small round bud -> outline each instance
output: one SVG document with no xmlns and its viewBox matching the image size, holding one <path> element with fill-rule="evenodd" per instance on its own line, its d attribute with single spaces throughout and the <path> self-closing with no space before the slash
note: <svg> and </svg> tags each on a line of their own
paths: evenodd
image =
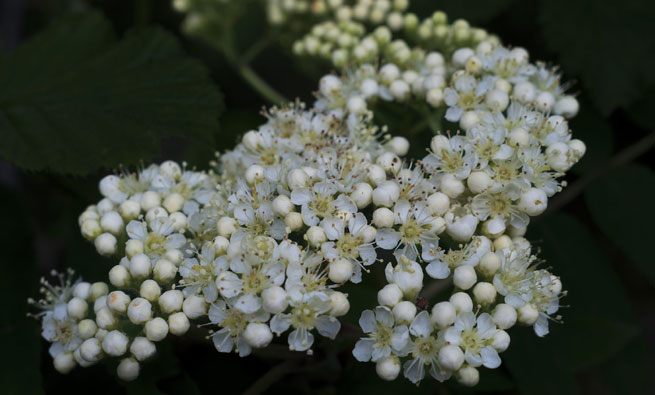
<svg viewBox="0 0 655 395">
<path fill-rule="evenodd" d="M 548 163 L 552 169 L 558 172 L 564 172 L 568 170 L 571 165 L 568 158 L 569 152 L 569 147 L 566 143 L 558 142 L 549 146 L 546 150 L 546 154 Z"/>
<path fill-rule="evenodd" d="M 134 200 L 126 200 L 119 206 L 120 213 L 124 220 L 127 221 L 132 220 L 137 218 L 141 212 L 141 207 L 140 203 Z"/>
<path fill-rule="evenodd" d="M 159 167 L 160 174 L 164 175 L 172 179 L 178 179 L 182 173 L 182 169 L 179 164 L 172 160 L 168 160 L 161 163 Z M 186 1 L 182 0 L 187 3 Z"/>
<path fill-rule="evenodd" d="M 77 297 L 73 297 L 67 304 L 67 310 L 68 316 L 76 320 L 80 320 L 86 317 L 88 310 L 88 306 L 87 302 L 83 299 Z"/>
<path fill-rule="evenodd" d="M 170 261 L 166 259 L 159 259 L 155 265 L 153 272 L 153 276 L 156 281 L 161 284 L 165 284 L 169 283 L 175 279 L 178 270 L 175 264 Z"/>
<path fill-rule="evenodd" d="M 304 170 L 300 169 L 294 169 L 288 172 L 287 179 L 287 183 L 290 189 L 293 190 L 306 187 L 308 182 L 309 178 L 307 174 Z"/>
<path fill-rule="evenodd" d="M 377 299 L 379 304 L 393 308 L 397 304 L 402 300 L 403 296 L 403 292 L 397 284 L 388 284 L 379 291 L 378 290 Z"/>
<path fill-rule="evenodd" d="M 479 371 L 475 367 L 469 366 L 464 366 L 458 370 L 455 375 L 458 382 L 462 385 L 468 387 L 473 387 L 479 383 Z"/>
<path fill-rule="evenodd" d="M 102 215 L 105 213 L 114 209 L 114 203 L 109 199 L 105 198 L 98 202 L 98 203 L 96 207 L 99 214 Z"/>
<path fill-rule="evenodd" d="M 517 319 L 517 312 L 515 308 L 506 304 L 503 303 L 496 305 L 492 313 L 492 317 L 496 325 L 500 329 L 508 329 L 512 327 L 516 323 Z"/>
<path fill-rule="evenodd" d="M 536 322 L 539 317 L 539 311 L 531 304 L 527 303 L 519 308 L 517 312 L 518 312 L 518 322 L 522 324 L 527 326 L 532 325 Z"/>
<path fill-rule="evenodd" d="M 350 304 L 346 294 L 338 291 L 334 291 L 329 294 L 330 299 L 331 307 L 329 314 L 335 317 L 339 317 L 347 314 L 350 308 Z"/>
<path fill-rule="evenodd" d="M 318 226 L 311 226 L 307 231 L 305 235 L 306 240 L 313 246 L 318 246 L 327 240 L 326 234 L 322 227 Z"/>
<path fill-rule="evenodd" d="M 94 239 L 94 244 L 98 253 L 103 256 L 111 256 L 116 252 L 117 240 L 115 236 L 109 233 L 103 233 Z"/>
<path fill-rule="evenodd" d="M 118 212 L 114 211 L 108 211 L 101 216 L 100 224 L 103 230 L 112 234 L 117 235 L 121 234 L 124 228 L 124 223 L 122 218 Z"/>
<path fill-rule="evenodd" d="M 487 277 L 492 277 L 498 270 L 500 268 L 501 262 L 500 258 L 493 252 L 487 252 L 481 259 L 478 268 L 481 274 Z"/>
<path fill-rule="evenodd" d="M 548 199 L 546 193 L 542 190 L 538 188 L 531 188 L 521 194 L 520 199 L 518 203 L 518 207 L 527 214 L 531 216 L 539 215 L 545 211 L 547 207 Z"/>
<path fill-rule="evenodd" d="M 103 356 L 103 349 L 99 340 L 95 338 L 89 338 L 83 342 L 80 346 L 80 354 L 82 358 L 89 362 L 96 362 L 100 360 Z"/>
<path fill-rule="evenodd" d="M 470 289 L 477 281 L 477 276 L 474 267 L 470 265 L 463 265 L 458 267 L 454 270 L 453 281 L 454 285 L 464 290 Z"/>
<path fill-rule="evenodd" d="M 90 362 L 86 360 L 81 356 L 81 351 L 79 346 L 73 353 L 73 357 L 76 363 L 80 365 L 82 367 L 87 367 L 91 366 L 96 362 Z M 59 354 L 64 354 L 63 352 Z"/>
<path fill-rule="evenodd" d="M 165 210 L 169 213 L 174 213 L 180 211 L 183 207 L 185 202 L 185 198 L 179 193 L 175 192 L 168 195 L 164 200 L 162 205 Z"/>
<path fill-rule="evenodd" d="M 131 280 L 131 277 L 129 272 L 124 266 L 120 265 L 115 265 L 109 272 L 108 277 L 109 275 L 109 280 L 111 284 L 118 288 L 125 288 Z"/>
<path fill-rule="evenodd" d="M 262 305 L 264 310 L 272 314 L 282 313 L 287 308 L 288 304 L 287 295 L 286 291 L 282 287 L 276 286 L 272 286 L 265 289 L 262 293 Z"/>
<path fill-rule="evenodd" d="M 122 291 L 114 291 L 109 293 L 107 299 L 107 305 L 113 312 L 124 314 L 127 310 L 128 306 L 130 302 L 130 298 L 127 294 Z"/>
<path fill-rule="evenodd" d="M 462 115 L 459 122 L 460 126 L 461 129 L 466 131 L 470 130 L 473 126 L 479 123 L 480 119 L 479 114 L 475 111 L 467 111 L 462 114 Z"/>
<path fill-rule="evenodd" d="M 396 379 L 399 374 L 401 367 L 401 365 L 397 357 L 393 356 L 389 356 L 376 362 L 376 372 L 380 378 L 386 381 L 392 381 Z"/>
<path fill-rule="evenodd" d="M 247 326 L 243 334 L 245 340 L 248 344 L 254 348 L 262 348 L 267 346 L 271 341 L 273 337 L 271 330 L 267 324 L 260 323 L 256 323 L 250 322 Z"/>
<path fill-rule="evenodd" d="M 415 317 L 417 309 L 414 303 L 407 301 L 401 301 L 393 307 L 392 312 L 397 323 L 398 322 L 411 323 Z"/>
<path fill-rule="evenodd" d="M 167 314 L 170 314 L 181 310 L 183 302 L 183 295 L 181 291 L 177 290 L 168 290 L 161 295 L 158 300 L 158 303 L 162 311 Z"/>
<path fill-rule="evenodd" d="M 97 329 L 97 325 L 94 320 L 90 319 L 84 319 L 78 323 L 78 336 L 83 339 L 87 339 L 92 337 L 96 335 Z"/>
<path fill-rule="evenodd" d="M 348 99 L 346 106 L 347 110 L 351 113 L 356 114 L 363 114 L 367 111 L 367 106 L 366 102 L 364 98 L 360 96 L 353 96 Z"/>
<path fill-rule="evenodd" d="M 100 308 L 96 315 L 96 321 L 99 327 L 103 329 L 111 329 L 119 322 L 114 314 L 108 307 Z"/>
<path fill-rule="evenodd" d="M 404 100 L 409 96 L 410 88 L 408 84 L 403 80 L 399 79 L 392 82 L 389 88 L 389 90 L 394 98 L 400 101 Z"/>
<path fill-rule="evenodd" d="M 384 169 L 380 166 L 378 165 L 371 165 L 367 168 L 366 172 L 367 171 L 368 178 L 372 183 L 376 185 L 382 182 L 386 181 L 386 173 Z"/>
<path fill-rule="evenodd" d="M 397 173 L 401 168 L 402 164 L 400 158 L 391 152 L 386 152 L 376 158 L 376 164 L 380 166 L 387 172 L 393 173 Z"/>
<path fill-rule="evenodd" d="M 530 134 L 525 129 L 520 127 L 516 127 L 510 132 L 508 137 L 508 141 L 511 146 L 518 147 L 527 147 L 530 143 Z"/>
<path fill-rule="evenodd" d="M 107 298 L 106 294 L 94 300 L 94 312 L 97 314 L 99 310 L 103 308 L 107 308 L 107 302 L 106 304 Z"/>
<path fill-rule="evenodd" d="M 53 362 L 54 367 L 58 372 L 62 374 L 68 374 L 71 370 L 75 368 L 76 364 L 73 353 L 69 352 L 60 352 L 54 357 Z"/>
<path fill-rule="evenodd" d="M 430 230 L 436 233 L 436 234 L 440 234 L 444 232 L 447 226 L 447 224 L 443 218 L 441 217 L 435 217 L 430 223 Z"/>
<path fill-rule="evenodd" d="M 554 113 L 563 116 L 567 118 L 572 118 L 578 113 L 579 109 L 579 104 L 577 100 L 572 96 L 564 96 L 555 103 L 554 109 Z"/>
<path fill-rule="evenodd" d="M 443 135 L 435 135 L 431 140 L 430 149 L 436 154 L 440 154 L 443 150 L 447 151 L 451 149 L 450 140 L 447 136 Z"/>
<path fill-rule="evenodd" d="M 463 68 L 468 60 L 470 58 L 476 54 L 473 49 L 466 47 L 455 50 L 452 56 L 452 62 L 454 67 L 459 68 Z"/>
<path fill-rule="evenodd" d="M 439 364 L 443 368 L 451 371 L 455 371 L 459 369 L 463 363 L 465 358 L 464 354 L 459 346 L 448 344 L 441 348 L 439 352 L 438 359 Z"/>
<path fill-rule="evenodd" d="M 470 191 L 476 194 L 480 194 L 486 190 L 492 185 L 493 181 L 487 173 L 483 171 L 472 171 L 467 179 L 467 185 Z"/>
<path fill-rule="evenodd" d="M 141 297 L 149 301 L 149 302 L 153 302 L 157 301 L 161 293 L 161 289 L 159 284 L 155 280 L 148 279 L 141 284 L 139 293 Z"/>
<path fill-rule="evenodd" d="M 129 341 L 128 337 L 122 332 L 118 330 L 112 330 L 105 336 L 102 342 L 102 348 L 108 355 L 113 356 L 121 356 L 126 352 Z"/>
<path fill-rule="evenodd" d="M 172 263 L 176 266 L 179 266 L 182 261 L 184 258 L 183 252 L 178 249 L 168 249 L 164 255 L 164 258 Z"/>
<path fill-rule="evenodd" d="M 402 156 L 406 155 L 409 149 L 409 142 L 406 138 L 399 136 L 395 136 L 388 142 L 388 146 L 395 155 Z"/>
<path fill-rule="evenodd" d="M 368 225 L 361 231 L 360 235 L 361 236 L 364 243 L 370 243 L 374 241 L 376 237 L 377 233 L 377 232 L 376 228 L 370 225 Z"/>
<path fill-rule="evenodd" d="M 140 370 L 140 366 L 138 362 L 132 358 L 126 358 L 121 361 L 117 367 L 117 374 L 120 379 L 124 381 L 132 381 L 138 378 Z"/>
<path fill-rule="evenodd" d="M 465 191 L 465 187 L 462 181 L 457 179 L 451 174 L 445 174 L 440 181 L 440 188 L 443 193 L 452 199 L 456 198 L 460 195 Z"/>
<path fill-rule="evenodd" d="M 130 351 L 138 361 L 142 361 L 146 360 L 155 354 L 156 350 L 156 345 L 145 337 L 136 337 L 133 341 L 130 347 Z"/>
<path fill-rule="evenodd" d="M 186 314 L 182 312 L 171 314 L 168 318 L 168 326 L 170 333 L 176 336 L 180 336 L 186 333 L 190 327 L 190 323 L 188 318 Z"/>
<path fill-rule="evenodd" d="M 151 272 L 152 266 L 150 259 L 147 255 L 143 254 L 135 254 L 130 260 L 129 270 L 132 277 L 136 279 L 143 279 L 149 277 Z"/>
<path fill-rule="evenodd" d="M 574 157 L 579 159 L 579 158 L 583 157 L 586 151 L 586 147 L 585 143 L 578 139 L 572 139 L 567 143 L 571 152 L 573 153 Z"/>
<path fill-rule="evenodd" d="M 336 76 L 329 74 L 331 75 L 326 75 L 321 78 L 319 82 L 319 89 L 321 93 L 326 96 L 331 96 L 341 88 L 342 84 L 340 79 Z"/>
<path fill-rule="evenodd" d="M 471 312 L 473 309 L 473 303 L 470 297 L 467 293 L 463 292 L 457 292 L 451 296 L 449 300 L 453 305 L 458 313 L 465 312 Z"/>
<path fill-rule="evenodd" d="M 478 282 L 474 287 L 472 291 L 476 302 L 482 305 L 486 305 L 490 304 L 494 302 L 497 294 L 495 287 L 491 284 L 487 282 Z"/>
<path fill-rule="evenodd" d="M 161 317 L 156 317 L 146 323 L 145 328 L 145 332 L 147 339 L 156 342 L 163 340 L 167 336 L 169 329 L 167 322 Z"/>
<path fill-rule="evenodd" d="M 168 213 L 163 207 L 157 206 L 156 206 L 147 211 L 145 218 L 148 223 L 152 223 L 155 219 L 160 218 L 168 218 Z"/>
<path fill-rule="evenodd" d="M 97 282 L 92 284 L 89 290 L 89 300 L 94 301 L 101 296 L 106 295 L 108 292 L 108 287 L 106 283 L 102 282 Z"/>
<path fill-rule="evenodd" d="M 147 191 L 142 194 L 140 201 L 140 205 L 143 211 L 148 211 L 153 208 L 161 206 L 161 199 L 160 195 L 156 192 L 152 191 Z"/>
<path fill-rule="evenodd" d="M 535 97 L 534 103 L 537 109 L 543 112 L 550 112 L 553 107 L 555 103 L 555 98 L 553 94 L 549 92 L 541 92 Z"/>
<path fill-rule="evenodd" d="M 504 330 L 499 330 L 494 334 L 493 338 L 492 347 L 500 353 L 505 351 L 509 347 L 510 343 L 510 337 L 508 333 Z"/>
<path fill-rule="evenodd" d="M 226 252 L 229 245 L 229 241 L 227 238 L 220 236 L 216 236 L 213 241 L 213 245 L 215 250 L 216 255 L 220 255 Z"/>
<path fill-rule="evenodd" d="M 494 246 L 495 250 L 502 250 L 507 248 L 511 248 L 513 245 L 513 243 L 510 237 L 506 235 L 503 235 L 494 240 Z"/>
<path fill-rule="evenodd" d="M 440 192 L 436 192 L 427 198 L 427 204 L 433 215 L 443 215 L 447 211 L 450 206 L 450 198 L 445 194 Z"/>
<path fill-rule="evenodd" d="M 532 102 L 535 98 L 537 93 L 535 86 L 531 83 L 527 81 L 523 81 L 525 82 L 520 82 L 515 85 L 513 91 L 513 97 L 517 98 L 520 101 L 524 103 L 528 103 Z"/>
<path fill-rule="evenodd" d="M 498 111 L 504 111 L 507 107 L 509 103 L 509 95 L 505 91 L 498 89 L 491 89 L 486 95 L 485 103 L 491 110 Z"/>
<path fill-rule="evenodd" d="M 279 195 L 273 200 L 272 205 L 273 210 L 278 216 L 284 217 L 288 214 L 293 210 L 294 206 L 289 197 L 283 195 Z"/>
<path fill-rule="evenodd" d="M 387 84 L 390 84 L 400 76 L 400 70 L 395 64 L 389 63 L 380 68 L 379 72 L 381 80 Z"/>
<path fill-rule="evenodd" d="M 434 89 L 429 89 L 426 94 L 426 100 L 429 105 L 436 108 L 440 106 L 443 102 L 444 94 L 443 95 L 443 90 L 439 88 L 432 88 Z"/>
<path fill-rule="evenodd" d="M 301 214 L 296 212 L 290 212 L 285 218 L 285 223 L 289 229 L 290 231 L 294 231 L 298 230 L 302 228 L 304 224 L 303 219 Z"/>
<path fill-rule="evenodd" d="M 242 138 L 242 143 L 249 149 L 253 151 L 257 151 L 262 143 L 263 142 L 260 133 L 256 131 L 252 130 L 244 134 Z"/>
<path fill-rule="evenodd" d="M 342 258 L 337 259 L 332 261 L 328 264 L 328 277 L 332 282 L 337 283 L 343 283 L 351 278 L 353 274 L 353 270 L 354 266 L 350 260 Z"/>
<path fill-rule="evenodd" d="M 386 208 L 377 208 L 373 213 L 373 218 L 372 223 L 380 228 L 385 228 L 392 227 L 394 223 L 394 217 L 393 213 L 390 209 Z"/>
<path fill-rule="evenodd" d="M 456 319 L 457 314 L 457 310 L 454 304 L 450 302 L 440 302 L 435 304 L 432 309 L 431 320 L 434 324 L 440 328 L 444 328 L 448 327 L 454 323 Z"/>
<path fill-rule="evenodd" d="M 372 194 L 373 202 L 376 206 L 392 207 L 398 199 L 400 195 L 400 189 L 397 183 L 393 181 L 385 181 L 380 183 L 378 187 L 374 189 Z"/>
<path fill-rule="evenodd" d="M 139 240 L 133 239 L 129 239 L 126 243 L 125 247 L 125 251 L 128 258 L 132 258 L 134 256 L 138 254 L 142 254 L 144 251 L 144 247 L 143 243 Z"/>
<path fill-rule="evenodd" d="M 217 231 L 219 235 L 228 238 L 235 231 L 237 227 L 237 223 L 234 218 L 226 217 L 221 217 L 217 222 Z"/>
<path fill-rule="evenodd" d="M 353 190 L 350 195 L 351 198 L 357 207 L 360 209 L 364 208 L 369 205 L 372 201 L 372 196 L 373 188 L 367 183 L 361 183 L 354 184 Z"/>
<path fill-rule="evenodd" d="M 93 241 L 101 234 L 103 230 L 99 222 L 95 219 L 88 219 L 84 220 L 81 226 L 81 234 L 88 240 Z"/>
<path fill-rule="evenodd" d="M 139 297 L 132 300 L 129 305 L 127 311 L 127 315 L 131 322 L 135 324 L 140 325 L 146 322 L 151 319 L 152 315 L 152 311 L 150 302 L 143 298 Z"/>
<path fill-rule="evenodd" d="M 183 303 L 182 310 L 190 319 L 196 319 L 206 314 L 207 312 L 207 306 L 204 298 L 195 295 L 191 295 L 185 299 Z"/>
</svg>

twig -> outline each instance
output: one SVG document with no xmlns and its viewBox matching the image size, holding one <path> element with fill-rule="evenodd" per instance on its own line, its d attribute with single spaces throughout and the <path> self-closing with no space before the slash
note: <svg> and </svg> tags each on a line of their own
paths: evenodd
<svg viewBox="0 0 655 395">
<path fill-rule="evenodd" d="M 583 192 L 587 185 L 604 174 L 612 168 L 628 162 L 642 155 L 655 146 L 655 133 L 651 133 L 639 141 L 616 154 L 613 158 L 604 165 L 597 168 L 589 172 L 581 178 L 569 186 L 550 203 L 544 216 L 549 214 L 558 210 L 570 202 Z M 542 217 L 538 217 L 534 219 L 537 220 Z"/>
</svg>

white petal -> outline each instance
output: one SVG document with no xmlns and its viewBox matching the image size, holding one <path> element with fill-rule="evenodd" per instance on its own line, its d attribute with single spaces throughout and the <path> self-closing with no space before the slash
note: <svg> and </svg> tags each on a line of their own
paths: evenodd
<svg viewBox="0 0 655 395">
<path fill-rule="evenodd" d="M 400 234 L 390 229 L 380 229 L 377 233 L 376 238 L 376 242 L 378 246 L 384 249 L 389 250 L 394 249 L 398 244 L 400 240 Z"/>
<path fill-rule="evenodd" d="M 410 326 L 409 330 L 413 335 L 421 337 L 426 337 L 430 335 L 433 329 L 432 325 L 430 321 L 430 316 L 427 311 L 423 311 L 417 315 Z"/>
<path fill-rule="evenodd" d="M 374 331 L 376 327 L 376 321 L 374 312 L 371 310 L 364 310 L 361 315 L 359 320 L 359 324 L 362 329 L 364 333 L 370 333 Z"/>
<path fill-rule="evenodd" d="M 429 276 L 435 279 L 443 279 L 447 278 L 450 274 L 450 269 L 448 265 L 444 262 L 436 260 L 432 262 L 426 266 L 425 270 Z"/>
<path fill-rule="evenodd" d="M 373 349 L 375 342 L 372 338 L 361 338 L 356 344 L 352 352 L 353 356 L 360 362 L 366 362 L 370 361 Z"/>
<path fill-rule="evenodd" d="M 488 346 L 481 349 L 480 353 L 482 360 L 482 364 L 486 367 L 490 369 L 494 369 L 500 366 L 501 360 L 497 351 L 492 347 Z"/>
<path fill-rule="evenodd" d="M 319 333 L 320 334 L 331 339 L 334 339 L 340 330 L 341 325 L 338 319 L 332 316 L 327 315 L 323 315 L 318 317 L 315 321 L 315 326 Z"/>
<path fill-rule="evenodd" d="M 243 295 L 238 298 L 235 304 L 235 309 L 247 314 L 251 314 L 254 313 L 261 308 L 261 298 L 252 292 L 247 294 Z"/>
</svg>

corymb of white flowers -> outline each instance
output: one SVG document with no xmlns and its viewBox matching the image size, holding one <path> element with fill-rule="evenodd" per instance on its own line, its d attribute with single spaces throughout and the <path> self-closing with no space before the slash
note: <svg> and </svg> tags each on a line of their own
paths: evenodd
<svg viewBox="0 0 655 395">
<path fill-rule="evenodd" d="M 100 362 L 103 358 L 120 358 L 117 375 L 124 380 L 137 379 L 141 364 L 155 355 L 157 344 L 169 335 L 184 336 L 193 321 L 210 328 L 209 336 L 217 350 L 245 356 L 272 343 L 274 335 L 286 337 L 290 351 L 311 352 L 317 335 L 334 339 L 341 330 L 340 318 L 350 310 L 349 298 L 338 288 L 349 282 L 357 284 L 374 266 L 382 264 L 387 283 L 377 294 L 378 305 L 361 313 L 362 338 L 354 345 L 353 354 L 358 361 L 375 363 L 380 378 L 394 381 L 401 373 L 414 384 L 429 376 L 441 382 L 452 377 L 467 387 L 478 384 L 480 368 L 496 369 L 511 340 L 507 331 L 515 325 L 532 326 L 539 337 L 548 334 L 549 321 L 558 321 L 559 299 L 565 295 L 559 278 L 541 267 L 524 235 L 531 218 L 545 212 L 549 198 L 562 189 L 561 176 L 584 155 L 585 145 L 572 137 L 566 120 L 577 113 L 577 100 L 565 94 L 556 71 L 531 62 L 525 49 L 503 47 L 498 39 L 461 21 L 448 25 L 442 12 L 422 22 L 405 11 L 407 1 L 322 1 L 269 1 L 270 22 L 279 24 L 316 9 L 326 18 L 293 48 L 299 53 L 322 54 L 336 65 L 349 63 L 342 73 L 323 76 L 313 108 L 297 103 L 269 109 L 266 124 L 245 133 L 234 150 L 219 155 L 208 171 L 195 171 L 170 160 L 132 173 L 105 176 L 98 185 L 103 198 L 79 216 L 81 232 L 103 256 L 115 257 L 119 262 L 108 271 L 108 282 L 87 283 L 62 274 L 58 285 L 43 284 L 43 299 L 35 302 L 57 371 L 64 373 Z M 430 106 L 461 129 L 456 133 L 435 132 L 425 157 L 408 161 L 409 141 L 373 124 L 373 109 L 378 101 L 401 102 L 408 106 Z M 393 32 L 404 30 L 420 44 L 411 49 L 405 41 L 391 39 Z M 193 2 L 175 1 L 177 7 L 193 13 Z M 432 306 L 425 305 L 436 289 L 443 298 Z M 364 29 L 371 24 L 379 26 L 367 36 Z"/>
</svg>

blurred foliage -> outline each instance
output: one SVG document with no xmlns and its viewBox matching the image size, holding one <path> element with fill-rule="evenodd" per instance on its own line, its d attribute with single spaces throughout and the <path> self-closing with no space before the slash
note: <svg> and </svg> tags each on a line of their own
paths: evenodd
<svg viewBox="0 0 655 395">
<path fill-rule="evenodd" d="M 319 76 L 330 68 L 290 56 L 288 37 L 267 27 L 263 10 L 254 7 L 255 1 L 239 2 L 237 11 L 210 44 L 186 38 L 180 33 L 182 16 L 173 12 L 168 1 L 46 0 L 29 2 L 4 0 L 12 5 L 20 42 L 11 42 L 5 25 L 1 41 L 6 48 L 20 47 L 0 59 L 0 155 L 7 161 L 39 173 L 21 171 L 0 161 L 0 194 L 5 232 L 0 240 L 4 268 L 0 293 L 9 304 L 2 314 L 2 346 L 6 353 L 0 371 L 3 393 L 107 392 L 118 393 L 240 393 L 249 388 L 291 393 L 433 393 L 446 394 L 484 392 L 512 394 L 643 394 L 652 392 L 655 346 L 655 260 L 650 257 L 650 243 L 654 233 L 653 96 L 648 94 L 655 83 L 654 14 L 643 1 L 498 1 L 413 0 L 413 9 L 424 16 L 439 7 L 453 19 L 464 18 L 499 35 L 507 44 L 524 46 L 535 58 L 561 64 L 564 80 L 573 81 L 572 92 L 580 92 L 581 113 L 570 123 L 575 135 L 587 143 L 587 154 L 568 178 L 569 186 L 551 201 L 549 211 L 532 223 L 528 236 L 548 266 L 561 276 L 569 295 L 563 300 L 563 324 L 551 323 L 551 333 L 541 340 L 525 327 L 512 330 L 512 345 L 503 356 L 503 366 L 493 371 L 483 369 L 480 385 L 474 389 L 426 380 L 418 388 L 401 379 L 387 384 L 376 377 L 373 364 L 358 364 L 349 353 L 360 332 L 357 328 L 358 311 L 373 305 L 382 270 L 377 267 L 361 286 L 349 288 L 352 307 L 337 341 L 322 340 L 313 356 L 289 352 L 281 341 L 244 359 L 215 352 L 200 329 L 161 348 L 157 359 L 146 365 L 138 381 L 126 386 L 115 378 L 115 366 L 99 365 L 63 376 L 54 372 L 44 341 L 40 345 L 37 324 L 25 317 L 27 296 L 36 296 L 38 275 L 70 265 L 88 280 L 103 278 L 109 266 L 79 234 L 77 218 L 84 206 L 98 200 L 97 182 L 102 174 L 118 165 L 170 158 L 203 167 L 216 151 L 231 148 L 241 133 L 264 122 L 259 113 L 266 100 L 258 95 L 240 68 L 245 66 L 285 97 L 310 101 Z M 397 107 L 375 119 L 391 125 L 390 132 L 410 135 L 414 155 L 421 155 L 434 125 L 414 125 L 423 116 Z M 226 110 L 217 124 L 222 98 L 208 76 L 224 91 Z M 225 57 L 225 44 L 234 52 Z M 74 178 L 60 173 L 84 174 Z"/>
</svg>

